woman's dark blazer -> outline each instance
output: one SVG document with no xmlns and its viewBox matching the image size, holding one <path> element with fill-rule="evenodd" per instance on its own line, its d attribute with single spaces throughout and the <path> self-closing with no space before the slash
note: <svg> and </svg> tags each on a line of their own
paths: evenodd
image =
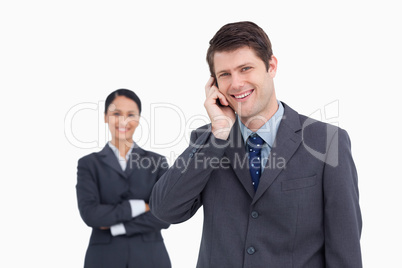
<svg viewBox="0 0 402 268">
<path fill-rule="evenodd" d="M 84 222 L 93 228 L 85 258 L 85 267 L 108 268 L 132 267 L 151 268 L 171 267 L 169 258 L 161 234 L 161 229 L 169 228 L 169 224 L 158 219 L 149 212 L 144 213 L 132 219 L 131 207 L 129 203 L 129 199 L 141 199 L 148 203 L 150 194 L 155 183 L 168 168 L 166 158 L 158 154 L 144 150 L 135 145 L 127 162 L 127 170 L 123 171 L 112 149 L 107 145 L 100 152 L 87 155 L 78 161 L 77 183 L 76 187 L 79 211 Z M 101 230 L 100 227 L 108 227 L 122 222 L 126 230 L 126 235 L 112 236 L 110 230 Z"/>
</svg>

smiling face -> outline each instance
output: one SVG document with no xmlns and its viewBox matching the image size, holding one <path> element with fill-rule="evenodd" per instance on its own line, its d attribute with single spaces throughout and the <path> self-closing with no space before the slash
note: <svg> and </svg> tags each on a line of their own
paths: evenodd
<svg viewBox="0 0 402 268">
<path fill-rule="evenodd" d="M 109 106 L 107 112 L 105 116 L 105 123 L 108 123 L 109 129 L 111 133 L 112 137 L 112 142 L 115 146 L 121 142 L 125 142 L 132 143 L 133 139 L 132 138 L 135 130 L 139 124 L 140 115 L 138 105 L 132 100 L 124 96 L 117 96 Z"/>
<path fill-rule="evenodd" d="M 273 56 L 269 62 L 269 71 L 261 59 L 257 57 L 253 49 L 246 46 L 232 51 L 227 51 L 215 52 L 214 57 L 214 67 L 215 73 L 219 87 L 219 91 L 225 96 L 231 106 L 237 113 L 244 124 L 251 129 L 258 129 L 267 121 L 271 118 L 278 108 L 275 92 L 273 80 L 276 74 L 277 64 L 277 59 Z"/>
</svg>

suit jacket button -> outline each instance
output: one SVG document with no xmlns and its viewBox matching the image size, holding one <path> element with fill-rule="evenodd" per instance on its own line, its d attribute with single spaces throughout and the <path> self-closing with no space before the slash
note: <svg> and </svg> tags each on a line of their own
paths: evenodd
<svg viewBox="0 0 402 268">
<path fill-rule="evenodd" d="M 256 250 L 255 249 L 254 247 L 250 247 L 247 249 L 247 253 L 250 255 L 254 254 Z"/>
<path fill-rule="evenodd" d="M 192 153 L 190 153 L 189 156 L 191 158 L 193 158 L 194 154 Z"/>
<path fill-rule="evenodd" d="M 192 149 L 192 153 L 196 153 L 198 151 L 196 150 L 198 149 L 194 148 Z"/>
<path fill-rule="evenodd" d="M 256 211 L 252 211 L 251 213 L 251 217 L 254 219 L 258 218 L 259 217 L 259 213 Z"/>
</svg>

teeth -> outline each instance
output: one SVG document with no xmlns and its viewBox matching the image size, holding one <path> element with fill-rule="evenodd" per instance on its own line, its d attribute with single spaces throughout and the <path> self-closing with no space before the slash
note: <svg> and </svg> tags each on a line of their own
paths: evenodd
<svg viewBox="0 0 402 268">
<path fill-rule="evenodd" d="M 252 92 L 251 90 L 250 92 L 242 94 L 242 95 L 235 96 L 236 99 L 240 99 L 245 97 L 251 94 Z"/>
<path fill-rule="evenodd" d="M 118 130 L 122 132 L 125 132 L 126 130 L 126 128 L 119 128 Z"/>
</svg>

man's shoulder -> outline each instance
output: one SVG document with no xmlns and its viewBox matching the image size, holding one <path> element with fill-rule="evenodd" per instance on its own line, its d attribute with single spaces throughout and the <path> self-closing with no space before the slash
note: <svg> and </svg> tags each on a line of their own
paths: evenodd
<svg viewBox="0 0 402 268">
<path fill-rule="evenodd" d="M 207 131 L 211 129 L 211 125 L 210 123 L 208 124 L 204 124 L 206 125 L 201 126 L 194 130 L 195 131 L 199 132 L 203 132 Z"/>
<path fill-rule="evenodd" d="M 211 131 L 211 124 L 209 123 L 210 124 L 206 124 L 195 129 L 191 132 L 191 136 L 192 138 L 196 138 L 200 136 L 205 133 L 210 133 Z"/>
<path fill-rule="evenodd" d="M 301 125 L 301 128 L 303 132 L 327 133 L 346 132 L 346 131 L 337 125 L 337 122 L 324 122 L 318 119 L 313 118 L 305 115 L 299 114 L 300 121 Z"/>
<path fill-rule="evenodd" d="M 326 147 L 332 142 L 343 142 L 350 143 L 350 139 L 348 134 L 346 130 L 338 126 L 336 122 L 325 122 L 315 118 L 298 113 L 292 109 L 293 113 L 294 117 L 297 113 L 297 117 L 300 123 L 300 129 L 295 133 L 299 133 L 304 143 L 314 148 L 322 148 L 316 150 L 320 151 L 321 150 L 326 151 Z M 289 106 L 288 109 L 291 109 Z"/>
<path fill-rule="evenodd" d="M 295 121 L 297 120 L 300 125 L 300 129 L 303 131 L 307 130 L 312 130 L 317 132 L 324 131 L 328 131 L 326 130 L 330 129 L 333 131 L 337 131 L 341 129 L 340 127 L 334 124 L 335 122 L 334 123 L 324 122 L 318 119 L 299 113 L 286 104 L 284 103 L 285 112 L 284 121 L 284 122 L 288 121 L 285 119 L 292 119 Z"/>
</svg>

